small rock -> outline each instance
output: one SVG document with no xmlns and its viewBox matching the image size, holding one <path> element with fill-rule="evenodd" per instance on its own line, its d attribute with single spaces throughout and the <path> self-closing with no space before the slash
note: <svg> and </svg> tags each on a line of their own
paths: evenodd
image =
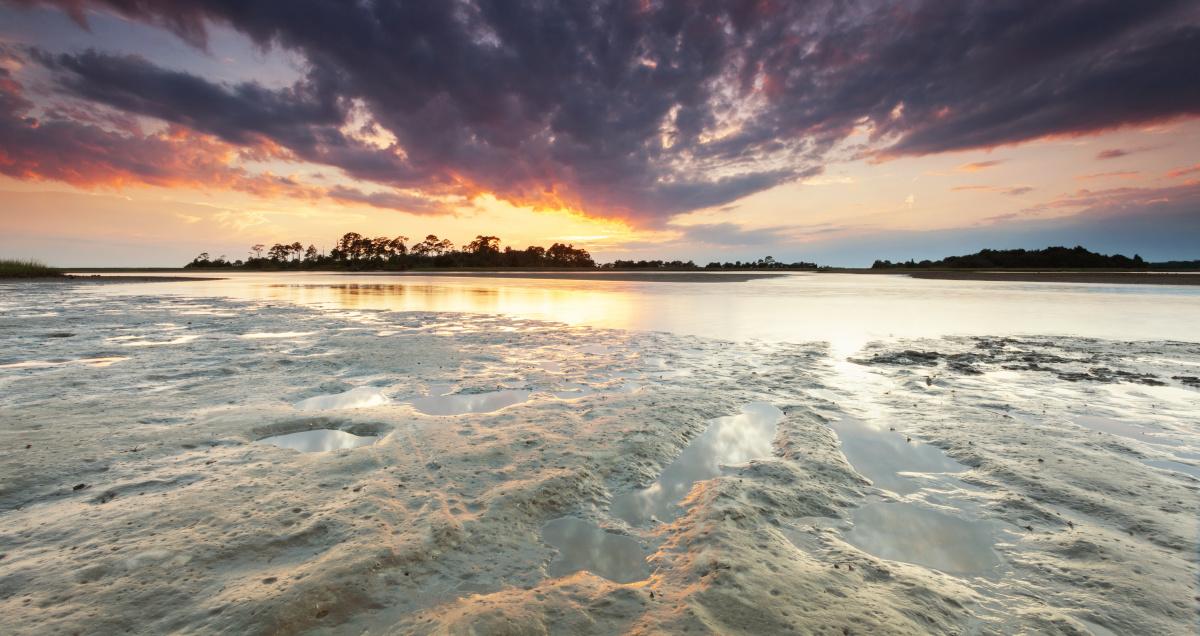
<svg viewBox="0 0 1200 636">
<path fill-rule="evenodd" d="M 74 491 L 78 491 L 84 489 L 88 487 L 88 484 L 84 483 L 81 483 L 76 485 L 71 489 Z"/>
<path fill-rule="evenodd" d="M 277 577 L 268 577 L 263 579 L 262 578 L 262 583 L 265 584 L 272 584 L 277 582 Z"/>
</svg>

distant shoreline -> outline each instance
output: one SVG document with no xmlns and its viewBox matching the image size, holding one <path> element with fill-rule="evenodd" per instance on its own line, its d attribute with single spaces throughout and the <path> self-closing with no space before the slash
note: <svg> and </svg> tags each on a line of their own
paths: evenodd
<svg viewBox="0 0 1200 636">
<path fill-rule="evenodd" d="M 300 273 L 387 278 L 453 277 L 460 278 L 504 278 L 546 280 L 708 283 L 731 283 L 786 276 L 796 273 L 904 276 L 917 279 L 998 282 L 1046 282 L 1069 283 L 1200 286 L 1200 274 L 1106 269 L 1099 271 L 1061 270 L 935 270 L 904 269 L 838 268 L 814 272 L 748 270 L 738 271 L 643 270 L 549 269 L 476 270 L 454 268 L 445 270 L 439 269 L 392 271 L 298 270 L 252 270 L 256 273 Z M 64 268 L 74 273 L 61 276 L 0 278 L 0 282 L 44 282 L 104 284 L 203 281 L 223 280 L 227 277 L 171 275 L 166 272 L 188 272 L 193 270 L 158 268 Z M 123 275 L 145 271 L 147 275 Z"/>
<path fill-rule="evenodd" d="M 1114 271 L 1092 272 L 1070 271 L 964 271 L 942 270 L 921 271 L 903 270 L 860 270 L 860 273 L 890 275 L 905 275 L 917 279 L 1005 282 L 1048 282 L 1071 283 L 1161 285 L 1200 285 L 1200 274 L 1156 273 L 1141 271 Z"/>
<path fill-rule="evenodd" d="M 207 277 L 185 276 L 106 275 L 94 274 L 86 275 L 68 274 L 53 276 L 0 277 L 0 283 L 78 283 L 101 284 L 164 282 L 207 281 L 224 280 L 220 277 Z"/>
</svg>

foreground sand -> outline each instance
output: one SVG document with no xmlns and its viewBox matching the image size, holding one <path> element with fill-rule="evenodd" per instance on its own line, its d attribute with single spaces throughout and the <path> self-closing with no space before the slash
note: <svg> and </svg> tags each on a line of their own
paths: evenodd
<svg viewBox="0 0 1200 636">
<path fill-rule="evenodd" d="M 1197 623 L 1197 538 L 1200 345 L 1065 339 L 962 338 L 876 344 L 847 361 L 831 356 L 825 344 L 733 343 L 660 334 L 633 334 L 480 316 L 377 312 L 334 312 L 217 300 L 106 297 L 56 285 L 20 285 L 0 297 L 0 632 L 17 634 L 64 633 L 665 633 L 1194 633 Z M 648 485 L 718 417 L 733 415 L 751 402 L 768 403 L 783 413 L 767 454 L 694 484 L 674 520 L 633 526 L 609 513 L 614 498 Z M 848 539 L 872 528 L 862 511 L 913 505 L 978 530 L 989 543 L 978 569 L 958 575 L 922 565 L 916 537 L 869 552 Z M 547 521 L 573 516 L 635 542 L 649 558 L 648 578 L 621 585 L 585 571 L 551 577 L 557 553 L 541 534 Z M 878 473 L 834 433 L 863 422 L 865 439 L 960 465 L 962 471 Z M 427 395 L 489 395 L 497 390 L 527 394 L 528 400 L 493 412 L 436 417 L 415 408 Z M 255 441 L 313 428 L 381 437 L 372 446 L 305 454 Z M 1149 426 L 1125 436 L 1088 428 L 1083 417 Z"/>
</svg>

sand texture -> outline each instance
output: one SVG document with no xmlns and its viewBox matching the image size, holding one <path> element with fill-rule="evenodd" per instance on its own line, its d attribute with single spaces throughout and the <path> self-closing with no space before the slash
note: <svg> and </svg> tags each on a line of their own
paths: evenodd
<svg viewBox="0 0 1200 636">
<path fill-rule="evenodd" d="M 605 330 L 479 315 L 317 310 L 279 304 L 102 294 L 55 284 L 20 284 L 0 292 L 0 633 L 661 634 L 1019 634 L 1194 634 L 1197 626 L 1197 512 L 1200 508 L 1200 344 L 1054 338 L 957 338 L 877 342 L 845 360 L 822 343 L 775 344 Z M 619 583 L 586 570 L 556 574 L 561 550 L 548 543 L 548 524 L 565 518 L 598 544 L 596 571 L 613 548 L 626 551 L 645 571 Z M 631 523 L 617 514 L 621 498 L 664 493 L 668 475 L 688 475 L 665 517 Z M 317 429 L 341 432 L 319 440 L 361 446 L 307 453 L 267 442 Z M 746 460 L 690 472 L 701 443 Z M 738 416 L 750 408 L 769 415 L 755 437 Z"/>
</svg>

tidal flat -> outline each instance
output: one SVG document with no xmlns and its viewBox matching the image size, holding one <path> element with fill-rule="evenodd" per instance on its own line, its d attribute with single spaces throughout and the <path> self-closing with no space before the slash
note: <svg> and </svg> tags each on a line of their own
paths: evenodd
<svg viewBox="0 0 1200 636">
<path fill-rule="evenodd" d="M 1195 289 L 1077 286 L 797 275 L 722 284 L 263 275 L 208 281 L 72 286 L 49 283 L 0 284 L 0 631 L 7 633 L 555 633 L 1190 634 L 1197 629 L 1197 544 L 1200 498 L 1200 294 Z"/>
</svg>

